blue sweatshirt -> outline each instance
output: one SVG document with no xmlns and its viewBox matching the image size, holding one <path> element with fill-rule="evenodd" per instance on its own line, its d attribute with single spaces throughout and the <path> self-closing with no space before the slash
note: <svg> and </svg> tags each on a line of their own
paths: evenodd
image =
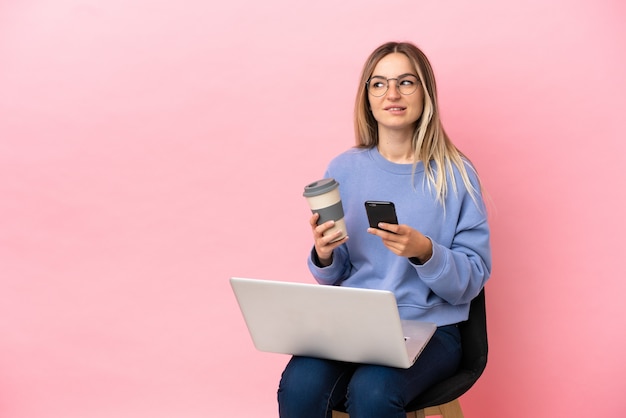
<svg viewBox="0 0 626 418">
<path fill-rule="evenodd" d="M 471 300 L 479 293 L 490 275 L 491 267 L 491 255 L 487 214 L 481 195 L 477 195 L 475 204 L 455 167 L 454 171 L 457 187 L 456 194 L 449 186 L 444 208 L 436 199 L 434 188 L 429 188 L 424 176 L 424 166 L 419 162 L 413 179 L 413 164 L 397 164 L 384 159 L 375 147 L 370 149 L 351 149 L 341 154 L 329 163 L 325 176 L 338 180 L 349 240 L 334 251 L 332 264 L 326 267 L 318 267 L 314 261 L 314 248 L 308 261 L 309 270 L 320 284 L 389 290 L 395 294 L 401 318 L 434 322 L 440 326 L 461 322 L 467 319 Z M 413 264 L 407 258 L 396 255 L 384 246 L 380 238 L 367 232 L 368 222 L 364 204 L 368 200 L 391 201 L 395 204 L 399 224 L 408 225 L 430 238 L 433 244 L 432 258 L 422 265 Z M 480 191 L 475 172 L 470 168 L 468 172 L 473 185 Z"/>
</svg>

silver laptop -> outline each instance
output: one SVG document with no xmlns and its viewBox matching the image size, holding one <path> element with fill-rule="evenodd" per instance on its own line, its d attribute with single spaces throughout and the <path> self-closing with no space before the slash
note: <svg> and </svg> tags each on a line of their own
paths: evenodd
<svg viewBox="0 0 626 418">
<path fill-rule="evenodd" d="M 359 363 L 376 364 L 401 368 L 408 368 L 413 364 L 437 328 L 434 323 L 404 320 L 400 319 L 394 294 L 389 291 L 275 281 L 232 277 L 230 281 L 255 347 L 261 351 L 322 358 Z"/>
</svg>

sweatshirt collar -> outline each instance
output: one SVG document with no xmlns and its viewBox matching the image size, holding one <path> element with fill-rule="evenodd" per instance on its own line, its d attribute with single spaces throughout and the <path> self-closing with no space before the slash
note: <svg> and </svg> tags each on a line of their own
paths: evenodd
<svg viewBox="0 0 626 418">
<path fill-rule="evenodd" d="M 402 164 L 394 163 L 388 160 L 381 155 L 378 150 L 376 145 L 368 150 L 370 157 L 374 162 L 376 166 L 385 171 L 390 172 L 395 174 L 406 175 L 411 175 L 413 172 L 413 164 Z M 415 168 L 416 173 L 423 171 L 423 166 L 422 162 L 418 162 Z"/>
</svg>

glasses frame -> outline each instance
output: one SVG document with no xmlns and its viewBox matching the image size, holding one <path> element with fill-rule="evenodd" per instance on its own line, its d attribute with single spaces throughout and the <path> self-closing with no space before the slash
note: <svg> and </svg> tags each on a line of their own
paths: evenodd
<svg viewBox="0 0 626 418">
<path fill-rule="evenodd" d="M 421 85 L 421 81 L 419 77 L 413 74 L 403 74 L 399 76 L 394 78 L 386 78 L 381 76 L 377 76 L 371 77 L 366 81 L 366 88 L 369 94 L 375 97 L 381 97 L 385 95 L 389 91 L 390 83 L 392 80 L 396 81 L 396 88 L 400 94 L 407 96 L 414 94 Z M 411 77 L 416 79 L 415 88 L 412 92 L 408 93 L 403 93 L 400 88 L 400 81 L 406 77 Z M 379 79 L 381 81 L 385 80 L 386 84 L 385 90 L 380 94 L 375 94 L 371 91 L 370 87 L 370 83 L 373 79 L 375 80 Z"/>
</svg>

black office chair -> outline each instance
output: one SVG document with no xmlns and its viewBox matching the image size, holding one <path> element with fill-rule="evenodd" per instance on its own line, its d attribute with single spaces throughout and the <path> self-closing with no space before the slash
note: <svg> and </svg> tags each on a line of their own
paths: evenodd
<svg viewBox="0 0 626 418">
<path fill-rule="evenodd" d="M 486 367 L 488 350 L 486 319 L 485 293 L 484 288 L 471 303 L 469 316 L 468 320 L 459 324 L 463 353 L 459 369 L 455 375 L 431 387 L 407 405 L 407 418 L 421 418 L 432 415 L 440 415 L 444 418 L 463 418 L 463 413 L 458 398 L 471 388 L 481 375 Z M 333 410 L 333 418 L 346 418 L 350 416 L 343 410 Z"/>
</svg>

